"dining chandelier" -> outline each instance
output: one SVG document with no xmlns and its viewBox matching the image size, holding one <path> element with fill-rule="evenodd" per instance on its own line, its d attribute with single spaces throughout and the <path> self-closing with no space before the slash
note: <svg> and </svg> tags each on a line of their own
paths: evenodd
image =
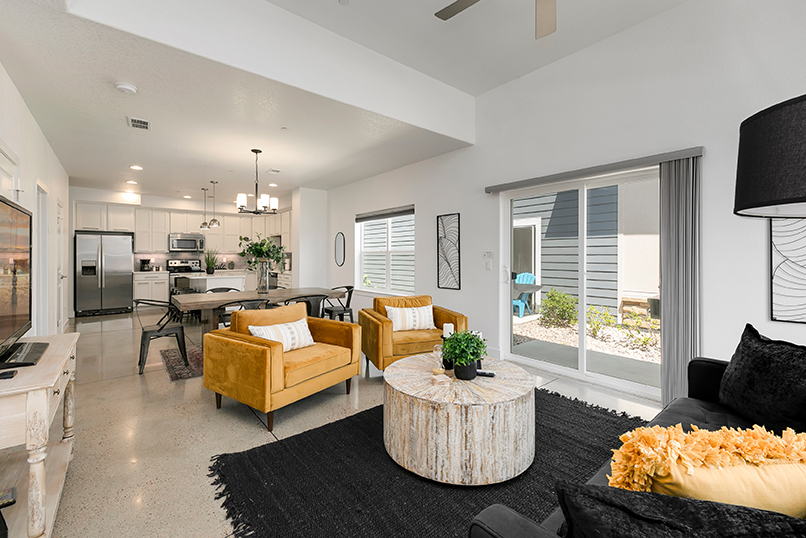
<svg viewBox="0 0 806 538">
<path fill-rule="evenodd" d="M 248 213 L 257 215 L 266 214 L 276 214 L 279 206 L 279 199 L 275 197 L 271 197 L 267 194 L 259 195 L 258 167 L 258 155 L 263 152 L 259 148 L 250 150 L 255 154 L 255 209 L 251 210 L 247 209 L 247 194 L 243 193 L 239 193 L 236 199 L 236 203 L 239 213 Z"/>
</svg>

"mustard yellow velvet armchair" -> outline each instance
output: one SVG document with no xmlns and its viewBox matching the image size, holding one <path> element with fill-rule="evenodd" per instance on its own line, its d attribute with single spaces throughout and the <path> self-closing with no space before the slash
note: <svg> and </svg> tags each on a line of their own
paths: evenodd
<svg viewBox="0 0 806 538">
<path fill-rule="evenodd" d="M 466 330 L 468 321 L 466 316 L 438 306 L 433 306 L 434 323 L 437 329 L 404 331 L 393 332 L 391 320 L 386 316 L 386 306 L 403 308 L 420 307 L 433 304 L 430 295 L 403 297 L 376 297 L 373 301 L 373 309 L 361 309 L 358 314 L 358 321 L 362 331 L 362 350 L 367 358 L 367 367 L 370 361 L 381 371 L 398 359 L 421 353 L 431 352 L 434 345 L 442 343 L 442 328 L 445 323 L 453 323 L 455 331 Z"/>
<path fill-rule="evenodd" d="M 303 302 L 288 306 L 266 310 L 244 310 L 232 312 L 230 328 L 209 331 L 203 338 L 203 386 L 216 393 L 216 407 L 220 409 L 222 396 L 226 396 L 267 414 L 268 431 L 272 430 L 275 410 L 343 381 L 349 395 L 352 376 L 360 374 L 360 352 L 361 328 L 355 324 L 320 318 L 307 317 L 308 326 L 315 342 L 315 345 L 283 353 L 282 343 L 251 336 L 248 325 L 263 326 L 294 322 L 306 317 L 306 307 Z"/>
</svg>

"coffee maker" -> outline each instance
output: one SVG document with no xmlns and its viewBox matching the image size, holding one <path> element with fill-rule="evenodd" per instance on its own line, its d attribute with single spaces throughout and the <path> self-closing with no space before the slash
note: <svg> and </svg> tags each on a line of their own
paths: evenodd
<svg viewBox="0 0 806 538">
<path fill-rule="evenodd" d="M 151 271 L 151 260 L 149 259 L 140 259 L 140 271 Z"/>
</svg>

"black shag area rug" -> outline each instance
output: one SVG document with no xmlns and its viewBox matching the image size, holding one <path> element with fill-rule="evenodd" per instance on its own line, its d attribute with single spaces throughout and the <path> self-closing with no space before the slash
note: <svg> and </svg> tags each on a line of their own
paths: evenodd
<svg viewBox="0 0 806 538">
<path fill-rule="evenodd" d="M 536 390 L 536 453 L 533 465 L 518 477 L 504 483 L 486 486 L 457 486 L 438 483 L 418 476 L 402 468 L 389 457 L 384 447 L 382 405 L 324 426 L 243 452 L 215 456 L 210 471 L 218 490 L 215 499 L 223 499 L 223 505 L 238 538 L 312 538 L 342 536 L 375 538 L 388 536 L 428 538 L 465 537 L 473 516 L 491 504 L 502 503 L 540 523 L 558 507 L 553 487 L 557 480 L 585 483 L 611 456 L 611 450 L 620 447 L 619 435 L 645 424 L 643 420 L 542 390 Z"/>
</svg>

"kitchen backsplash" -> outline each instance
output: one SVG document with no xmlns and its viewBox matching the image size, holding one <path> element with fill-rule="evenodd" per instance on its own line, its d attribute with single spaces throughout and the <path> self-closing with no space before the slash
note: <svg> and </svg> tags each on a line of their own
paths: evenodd
<svg viewBox="0 0 806 538">
<path fill-rule="evenodd" d="M 186 260 L 195 259 L 201 261 L 201 267 L 205 268 L 203 253 L 182 252 L 164 253 L 147 253 L 141 252 L 134 255 L 135 263 L 135 269 L 139 271 L 140 263 L 140 259 L 154 259 L 152 266 L 160 267 L 164 270 L 167 270 L 167 260 L 172 259 L 177 259 Z M 234 262 L 233 270 L 244 270 L 248 267 L 244 259 L 236 253 L 218 253 L 218 260 L 217 269 L 228 269 L 228 262 Z"/>
</svg>

